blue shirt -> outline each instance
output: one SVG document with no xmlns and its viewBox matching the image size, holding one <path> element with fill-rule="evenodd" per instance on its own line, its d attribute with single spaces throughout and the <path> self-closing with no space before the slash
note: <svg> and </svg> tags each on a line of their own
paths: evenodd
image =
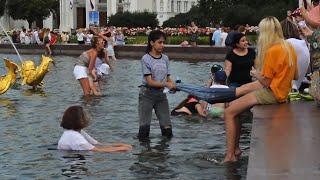
<svg viewBox="0 0 320 180">
<path fill-rule="evenodd" d="M 217 30 L 213 33 L 212 41 L 213 40 L 215 42 L 215 46 L 221 46 L 221 30 L 219 29 Z"/>
</svg>

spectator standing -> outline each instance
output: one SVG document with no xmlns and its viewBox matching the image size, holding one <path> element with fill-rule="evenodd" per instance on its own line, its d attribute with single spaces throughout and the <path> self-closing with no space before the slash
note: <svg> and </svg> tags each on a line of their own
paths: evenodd
<svg viewBox="0 0 320 180">
<path fill-rule="evenodd" d="M 191 46 L 195 47 L 196 45 L 197 47 L 198 33 L 198 28 L 193 20 L 191 23 L 191 27 L 189 27 L 190 35 L 191 33 L 190 40 Z"/>
<path fill-rule="evenodd" d="M 117 29 L 115 35 L 115 44 L 118 45 L 125 45 L 125 37 L 122 32 L 121 29 Z"/>
<path fill-rule="evenodd" d="M 233 38 L 234 34 L 237 34 L 238 32 L 239 25 L 235 25 L 232 31 L 228 33 L 228 36 L 226 37 L 225 44 L 227 46 L 231 48 L 229 49 L 234 49 L 232 48 Z"/>
<path fill-rule="evenodd" d="M 21 44 L 25 44 L 26 33 L 26 29 L 24 28 L 23 28 L 19 35 L 20 41 Z"/>
<path fill-rule="evenodd" d="M 224 26 L 221 30 L 221 46 L 225 47 L 226 45 L 225 46 L 225 41 L 228 35 L 227 30 L 226 26 L 225 28 Z"/>
<path fill-rule="evenodd" d="M 221 31 L 220 26 L 218 23 L 216 26 L 216 29 L 213 34 L 212 40 L 214 41 L 214 45 L 217 46 L 221 46 Z"/>
<path fill-rule="evenodd" d="M 85 36 L 82 29 L 78 29 L 77 34 L 76 33 L 78 44 L 85 44 L 84 40 L 84 36 Z"/>
</svg>

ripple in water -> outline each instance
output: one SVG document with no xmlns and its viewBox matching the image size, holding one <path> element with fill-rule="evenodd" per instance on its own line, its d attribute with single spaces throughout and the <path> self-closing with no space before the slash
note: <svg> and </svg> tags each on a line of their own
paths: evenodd
<svg viewBox="0 0 320 180">
<path fill-rule="evenodd" d="M 169 141 L 160 136 L 159 124 L 154 115 L 151 127 L 150 142 L 140 143 L 136 137 L 138 130 L 138 115 L 137 111 L 138 97 L 138 86 L 141 82 L 140 67 L 140 62 L 131 60 L 120 60 L 116 62 L 116 70 L 103 81 L 103 97 L 81 98 L 82 91 L 80 85 L 74 78 L 72 72 L 76 58 L 63 56 L 55 56 L 56 66 L 52 68 L 45 78 L 46 84 L 43 90 L 33 92 L 29 87 L 18 84 L 0 97 L 0 153 L 0 175 L 6 179 L 28 178 L 47 179 L 67 178 L 82 179 L 207 179 L 245 179 L 248 160 L 248 151 L 250 140 L 251 124 L 245 124 L 241 141 L 242 148 L 245 149 L 243 156 L 238 163 L 231 165 L 221 165 L 217 163 L 223 159 L 225 148 L 225 134 L 223 121 L 219 119 L 205 119 L 198 117 L 172 117 L 174 137 Z M 56 144 L 63 131 L 58 125 L 65 109 L 70 106 L 76 104 L 84 106 L 89 112 L 93 119 L 87 132 L 101 142 L 123 142 L 132 144 L 135 148 L 129 153 L 116 153 L 112 154 L 84 152 L 63 152 L 56 150 Z M 179 77 L 182 81 L 199 85 L 204 85 L 209 77 L 211 62 L 194 63 L 173 61 L 170 66 L 172 74 Z M 168 94 L 169 104 L 171 109 L 187 96 L 183 93 L 179 92 L 175 94 Z M 38 64 L 40 57 L 23 56 L 24 59 L 30 58 L 35 59 Z M 5 75 L 4 64 L 0 62 L 0 72 Z M 19 63 L 18 59 L 12 55 L 0 55 L 12 58 Z"/>
</svg>

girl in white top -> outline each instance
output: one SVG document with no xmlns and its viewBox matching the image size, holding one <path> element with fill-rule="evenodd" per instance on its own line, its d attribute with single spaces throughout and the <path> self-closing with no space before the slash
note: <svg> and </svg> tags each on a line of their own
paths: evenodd
<svg viewBox="0 0 320 180">
<path fill-rule="evenodd" d="M 297 59 L 298 71 L 299 75 L 298 80 L 293 80 L 292 86 L 292 90 L 294 91 L 298 91 L 301 85 L 302 81 L 303 81 L 308 70 L 308 69 L 310 62 L 310 53 L 309 49 L 305 40 L 301 40 L 299 31 L 295 24 L 294 24 L 290 21 L 286 19 L 281 22 L 283 33 L 283 34 L 286 40 L 287 41 L 292 45 L 297 55 Z"/>
<path fill-rule="evenodd" d="M 82 30 L 83 29 L 79 29 L 76 35 L 77 37 L 78 44 L 85 44 L 84 39 L 85 36 Z"/>
<path fill-rule="evenodd" d="M 108 56 L 111 57 L 112 60 L 115 61 L 117 60 L 115 56 L 114 47 L 114 36 L 112 36 L 111 32 L 107 32 L 106 34 L 101 36 L 106 42 L 105 48 L 107 49 Z"/>
<path fill-rule="evenodd" d="M 75 150 L 82 151 L 82 150 L 102 152 L 111 152 L 128 151 L 132 149 L 131 145 L 121 143 L 104 145 L 96 140 L 86 133 L 83 129 L 89 125 L 89 119 L 86 113 L 81 106 L 70 106 L 65 112 L 62 119 L 60 126 L 64 128 L 64 132 L 61 137 L 58 143 L 58 150 Z"/>
</svg>

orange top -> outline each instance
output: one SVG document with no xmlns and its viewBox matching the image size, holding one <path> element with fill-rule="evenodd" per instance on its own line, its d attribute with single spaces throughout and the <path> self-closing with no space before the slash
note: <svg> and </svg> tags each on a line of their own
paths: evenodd
<svg viewBox="0 0 320 180">
<path fill-rule="evenodd" d="M 270 87 L 278 102 L 282 102 L 286 101 L 288 95 L 291 89 L 291 83 L 294 78 L 296 67 L 297 69 L 297 56 L 292 46 L 291 47 L 292 56 L 293 60 L 293 66 L 289 66 L 289 61 L 288 54 L 285 49 L 280 45 L 282 44 L 276 44 L 269 48 L 265 56 L 263 69 L 262 70 L 262 76 L 263 76 L 272 80 L 270 86 Z"/>
</svg>

